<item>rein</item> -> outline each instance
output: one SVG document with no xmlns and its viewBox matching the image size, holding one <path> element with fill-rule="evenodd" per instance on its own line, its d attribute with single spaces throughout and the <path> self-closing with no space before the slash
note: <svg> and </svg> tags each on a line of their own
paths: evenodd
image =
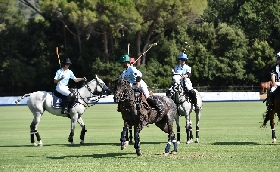
<svg viewBox="0 0 280 172">
<path fill-rule="evenodd" d="M 88 88 L 87 89 L 90 93 L 90 98 L 87 97 L 83 98 L 78 90 L 77 89 L 78 100 L 79 98 L 85 103 L 79 103 L 81 104 L 85 107 L 91 107 L 87 104 L 89 104 L 88 102 L 91 98 L 96 97 L 97 97 L 97 100 L 91 102 L 94 102 L 95 105 L 100 99 L 100 95 L 96 94 L 95 95 L 96 91 L 94 92 L 92 91 L 87 82 L 84 86 L 84 87 Z M 93 79 L 96 80 L 96 87 L 99 86 L 103 89 L 103 86 L 97 81 L 99 80 Z M 89 83 L 93 81 L 93 80 L 89 82 Z M 88 100 L 85 100 L 86 99 Z"/>
</svg>

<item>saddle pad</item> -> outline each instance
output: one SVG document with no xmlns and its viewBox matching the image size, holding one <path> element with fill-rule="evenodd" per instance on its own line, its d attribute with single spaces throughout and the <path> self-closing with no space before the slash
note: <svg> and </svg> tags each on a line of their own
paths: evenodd
<svg viewBox="0 0 280 172">
<path fill-rule="evenodd" d="M 57 96 L 54 92 L 52 95 L 53 98 L 52 105 L 53 108 L 58 108 L 56 109 L 61 108 L 62 108 L 65 100 L 66 101 L 67 101 L 66 98 L 64 98 L 60 96 Z M 76 106 L 77 104 L 77 103 L 75 100 L 70 106 L 70 108 L 72 108 Z"/>
</svg>

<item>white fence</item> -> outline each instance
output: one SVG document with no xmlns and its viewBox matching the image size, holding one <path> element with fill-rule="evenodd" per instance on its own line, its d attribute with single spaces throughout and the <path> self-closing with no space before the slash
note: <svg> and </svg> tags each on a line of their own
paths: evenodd
<svg viewBox="0 0 280 172">
<path fill-rule="evenodd" d="M 260 100 L 260 97 L 259 92 L 200 92 L 202 99 L 205 102 L 210 101 L 208 102 L 217 101 L 256 101 Z M 16 96 L 12 97 L 0 97 L 0 105 L 16 105 L 15 102 L 21 96 Z M 98 103 L 114 103 L 113 96 L 114 95 L 110 95 L 108 96 L 100 99 Z M 22 100 L 18 104 L 22 105 L 26 105 L 27 103 L 28 98 L 26 98 Z M 165 95 L 165 93 L 155 93 L 155 95 Z"/>
</svg>

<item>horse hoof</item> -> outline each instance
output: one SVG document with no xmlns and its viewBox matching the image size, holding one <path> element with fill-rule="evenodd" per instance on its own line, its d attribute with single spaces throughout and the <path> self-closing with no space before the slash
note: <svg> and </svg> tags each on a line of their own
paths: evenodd
<svg viewBox="0 0 280 172">
<path fill-rule="evenodd" d="M 141 149 L 136 149 L 136 153 L 139 157 L 140 155 L 141 157 L 142 153 Z"/>
<path fill-rule="evenodd" d="M 125 142 L 121 142 L 121 150 L 124 150 L 126 147 L 126 143 Z"/>
<path fill-rule="evenodd" d="M 43 145 L 42 141 L 40 140 L 38 144 L 41 148 Z"/>
<path fill-rule="evenodd" d="M 164 156 L 168 156 L 169 153 L 167 152 L 168 153 L 164 152 L 163 154 Z"/>
</svg>

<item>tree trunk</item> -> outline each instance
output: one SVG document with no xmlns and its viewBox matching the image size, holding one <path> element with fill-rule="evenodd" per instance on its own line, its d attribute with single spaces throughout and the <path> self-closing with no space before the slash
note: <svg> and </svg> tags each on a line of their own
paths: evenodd
<svg viewBox="0 0 280 172">
<path fill-rule="evenodd" d="M 103 28 L 103 39 L 104 53 L 106 62 L 109 62 L 108 47 L 108 39 L 106 30 Z"/>
</svg>

